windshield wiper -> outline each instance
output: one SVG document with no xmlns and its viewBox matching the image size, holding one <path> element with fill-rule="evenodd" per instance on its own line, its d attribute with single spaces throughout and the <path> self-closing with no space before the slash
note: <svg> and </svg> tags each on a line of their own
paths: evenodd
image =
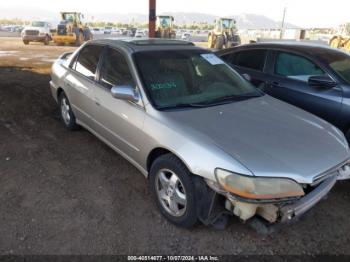
<svg viewBox="0 0 350 262">
<path fill-rule="evenodd" d="M 224 103 L 234 101 L 238 101 L 262 96 L 262 94 L 258 93 L 257 94 L 253 94 L 237 95 L 231 95 L 218 98 L 214 99 L 210 101 L 205 102 L 205 106 L 206 105 L 215 105 Z M 202 104 L 203 106 L 204 104 L 204 103 Z"/>
<path fill-rule="evenodd" d="M 177 103 L 179 104 L 169 105 L 171 106 L 158 107 L 158 109 L 163 110 L 172 109 L 189 108 L 199 108 L 207 106 L 206 104 L 192 103 Z"/>
</svg>

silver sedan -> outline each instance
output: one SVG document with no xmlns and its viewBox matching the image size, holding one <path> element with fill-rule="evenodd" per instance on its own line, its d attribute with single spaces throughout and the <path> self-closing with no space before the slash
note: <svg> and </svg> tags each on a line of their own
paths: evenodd
<svg viewBox="0 0 350 262">
<path fill-rule="evenodd" d="M 53 65 L 51 87 L 52 95 L 59 105 L 63 124 L 70 130 L 84 127 L 133 164 L 148 178 L 150 189 L 161 213 L 174 224 L 186 227 L 192 226 L 199 220 L 206 224 L 218 224 L 221 216 L 229 214 L 237 216 L 244 221 L 259 217 L 269 224 L 290 221 L 306 212 L 324 197 L 339 179 L 348 179 L 350 153 L 347 141 L 338 129 L 317 117 L 271 97 L 256 89 L 215 55 L 188 42 L 173 40 L 110 40 L 90 41 L 73 53 L 63 54 Z"/>
</svg>

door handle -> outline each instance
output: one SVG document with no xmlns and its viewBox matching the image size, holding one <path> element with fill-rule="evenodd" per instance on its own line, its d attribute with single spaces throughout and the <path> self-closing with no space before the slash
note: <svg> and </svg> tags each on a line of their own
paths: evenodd
<svg viewBox="0 0 350 262">
<path fill-rule="evenodd" d="M 280 87 L 280 83 L 275 81 L 274 80 L 271 84 L 271 86 L 276 87 Z"/>
</svg>

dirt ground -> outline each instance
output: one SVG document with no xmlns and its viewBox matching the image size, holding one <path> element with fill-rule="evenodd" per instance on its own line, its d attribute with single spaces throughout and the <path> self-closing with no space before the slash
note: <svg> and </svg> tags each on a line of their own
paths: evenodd
<svg viewBox="0 0 350 262">
<path fill-rule="evenodd" d="M 40 44 L 24 46 L 18 38 L 0 38 L 0 254 L 212 254 L 350 254 L 350 181 L 338 183 L 327 199 L 320 203 L 299 222 L 269 236 L 260 235 L 237 219 L 232 218 L 226 230 L 222 231 L 200 225 L 191 230 L 177 228 L 166 221 L 160 214 L 152 201 L 145 178 L 134 167 L 88 132 L 84 130 L 68 132 L 59 121 L 57 107 L 50 95 L 49 86 L 51 63 L 58 55 L 74 48 L 68 47 L 44 46 Z"/>
</svg>

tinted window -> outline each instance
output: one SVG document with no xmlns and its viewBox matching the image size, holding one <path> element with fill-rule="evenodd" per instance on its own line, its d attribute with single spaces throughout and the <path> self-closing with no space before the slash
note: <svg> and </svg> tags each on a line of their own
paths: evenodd
<svg viewBox="0 0 350 262">
<path fill-rule="evenodd" d="M 109 48 L 106 54 L 102 64 L 100 80 L 101 84 L 108 88 L 119 85 L 129 85 L 134 86 L 133 79 L 128 65 L 125 58 L 122 54 L 115 50 Z"/>
<path fill-rule="evenodd" d="M 262 95 L 258 91 L 225 63 L 215 55 L 211 53 L 203 53 L 203 51 L 185 50 L 162 51 L 140 52 L 135 54 L 135 59 L 146 90 L 157 108 L 174 108 L 181 104 L 200 104 L 204 106 L 220 101 L 228 101 L 224 99 L 232 98 L 230 101 L 237 99 L 248 99 L 247 97 Z"/>
<path fill-rule="evenodd" d="M 72 68 L 76 70 L 78 72 L 91 79 L 94 79 L 96 70 L 103 47 L 102 46 L 94 45 L 91 45 L 84 47 L 80 52 L 77 60 L 73 66 Z"/>
<path fill-rule="evenodd" d="M 318 58 L 322 59 L 324 61 L 342 78 L 349 84 L 350 84 L 350 56 L 344 52 L 336 51 L 329 52 L 328 50 L 318 54 Z"/>
<path fill-rule="evenodd" d="M 264 71 L 263 70 L 265 63 L 267 51 L 265 50 L 248 50 L 246 51 L 242 51 L 237 53 L 236 58 L 234 62 L 235 65 L 243 67 L 260 71 Z"/>
<path fill-rule="evenodd" d="M 275 73 L 279 75 L 303 81 L 308 81 L 309 77 L 311 76 L 324 75 L 325 73 L 315 64 L 309 60 L 303 57 L 297 55 L 285 53 L 279 53 L 277 57 L 275 69 Z"/>
</svg>

